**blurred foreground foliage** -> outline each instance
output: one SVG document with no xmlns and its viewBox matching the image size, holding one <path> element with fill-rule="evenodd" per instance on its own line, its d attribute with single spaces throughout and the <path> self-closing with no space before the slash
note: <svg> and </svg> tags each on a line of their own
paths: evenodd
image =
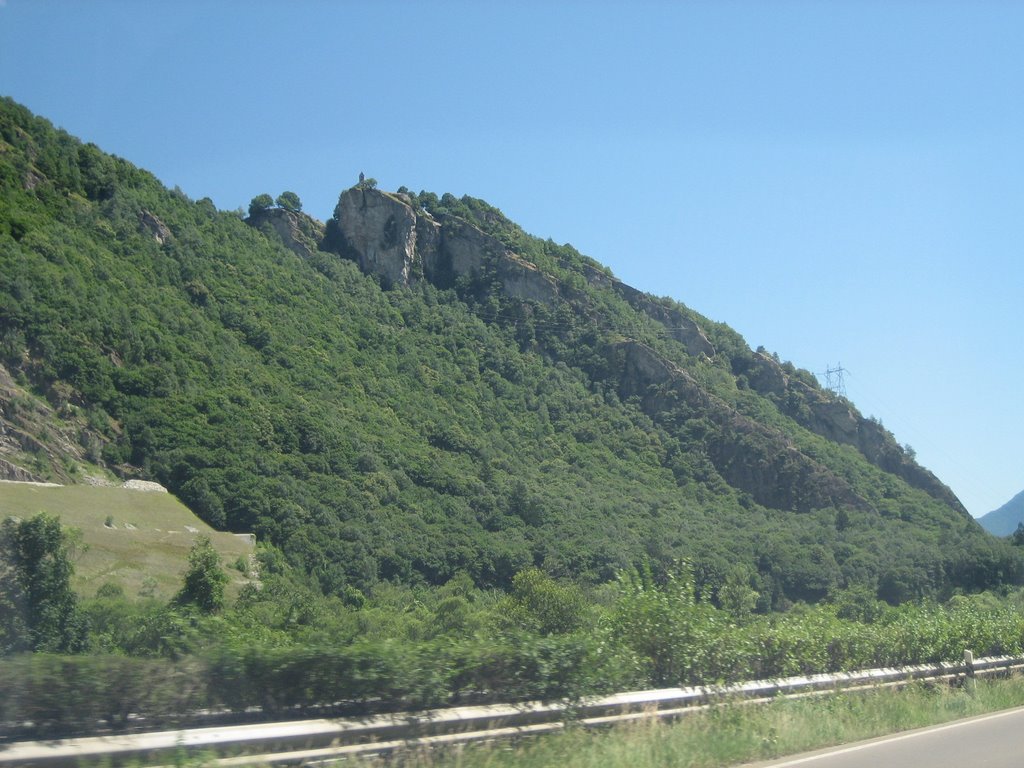
<svg viewBox="0 0 1024 768">
<path fill-rule="evenodd" d="M 1024 621 L 1020 594 L 956 596 L 942 605 L 928 601 L 891 606 L 861 592 L 836 592 L 827 603 L 794 606 L 787 614 L 742 614 L 697 597 L 691 569 L 682 563 L 664 580 L 642 571 L 628 571 L 599 589 L 557 580 L 537 570 L 521 572 L 511 593 L 476 588 L 467 576 L 458 576 L 440 587 L 379 585 L 366 596 L 330 597 L 292 577 L 271 575 L 218 614 L 179 602 L 131 601 L 115 593 L 82 602 L 90 629 L 90 653 L 70 656 L 41 653 L 8 656 L 0 667 L 0 726 L 4 738 L 42 737 L 105 729 L 182 725 L 199 709 L 243 710 L 259 706 L 266 717 L 295 717 L 313 713 L 353 714 L 483 702 L 566 699 L 620 690 L 730 682 L 875 667 L 959 660 L 967 647 L 979 656 L 1024 653 Z"/>
</svg>

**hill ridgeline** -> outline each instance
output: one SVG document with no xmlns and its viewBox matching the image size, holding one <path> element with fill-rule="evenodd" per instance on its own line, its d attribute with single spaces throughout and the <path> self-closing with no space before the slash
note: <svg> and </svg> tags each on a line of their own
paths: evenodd
<svg viewBox="0 0 1024 768">
<path fill-rule="evenodd" d="M 504 586 L 527 565 L 593 583 L 645 562 L 657 569 L 686 558 L 709 595 L 731 574 L 741 570 L 769 606 L 825 597 L 833 589 L 860 585 L 891 601 L 981 588 L 1020 578 L 1017 550 L 983 532 L 947 487 L 906 453 L 884 427 L 798 369 L 676 301 L 641 293 L 571 247 L 531 237 L 487 202 L 466 196 L 381 191 L 365 181 L 341 192 L 333 217 L 324 225 L 291 206 L 254 208 L 248 218 L 163 187 L 152 175 L 63 133 L 9 100 L 0 103 L 0 471 L 11 477 L 75 482 L 94 473 L 158 480 L 215 528 L 255 533 L 330 594 L 387 581 L 442 583 L 462 572 L 482 586 Z"/>
</svg>

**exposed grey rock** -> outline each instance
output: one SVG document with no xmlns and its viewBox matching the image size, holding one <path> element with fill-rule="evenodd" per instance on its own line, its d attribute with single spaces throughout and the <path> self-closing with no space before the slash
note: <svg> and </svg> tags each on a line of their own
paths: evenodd
<svg viewBox="0 0 1024 768">
<path fill-rule="evenodd" d="M 306 214 L 281 208 L 271 208 L 253 213 L 245 222 L 258 229 L 269 229 L 289 249 L 301 257 L 308 259 L 319 250 L 319 244 L 324 238 L 324 224 Z"/>
<path fill-rule="evenodd" d="M 749 494 L 755 501 L 769 508 L 800 511 L 845 505 L 864 509 L 867 503 L 855 494 L 846 482 L 814 459 L 800 452 L 783 433 L 761 424 L 745 416 L 703 388 L 686 372 L 640 342 L 629 340 L 611 346 L 608 351 L 621 373 L 619 396 L 625 398 L 638 395 L 643 410 L 655 421 L 678 404 L 683 404 L 708 420 L 714 428 L 706 435 L 704 448 L 706 455 L 722 478 L 732 486 Z"/>
<path fill-rule="evenodd" d="M 23 186 L 26 191 L 31 191 L 35 189 L 46 180 L 44 176 L 33 169 L 29 169 L 24 175 L 23 180 Z"/>
<path fill-rule="evenodd" d="M 436 282 L 439 276 L 442 238 L 441 231 L 441 225 L 429 215 L 421 213 L 416 217 L 416 251 L 423 267 L 424 274 L 429 281 Z"/>
<path fill-rule="evenodd" d="M 591 286 L 603 288 L 614 288 L 614 283 L 618 282 L 613 276 L 589 264 L 582 264 L 584 276 Z"/>
<path fill-rule="evenodd" d="M 781 365 L 768 355 L 754 352 L 752 367 L 745 372 L 751 387 L 760 394 L 772 396 L 780 409 L 802 426 L 832 441 L 854 447 L 870 462 L 884 471 L 897 475 L 910 484 L 968 516 L 968 512 L 950 488 L 941 482 L 933 473 L 921 466 L 899 446 L 894 437 L 879 422 L 862 417 L 848 401 L 828 391 L 811 387 L 802 381 L 786 374 Z"/>
<path fill-rule="evenodd" d="M 147 210 L 143 209 L 139 214 L 140 224 L 140 229 L 155 239 L 160 245 L 164 245 L 172 239 L 173 235 L 170 229 L 154 214 Z"/>
<path fill-rule="evenodd" d="M 683 344 L 691 355 L 712 358 L 716 355 L 714 347 L 701 328 L 689 317 L 679 309 L 658 303 L 653 297 L 613 278 L 608 278 L 610 287 L 614 290 L 635 308 L 664 325 L 670 336 Z"/>
<path fill-rule="evenodd" d="M 123 488 L 136 491 L 145 492 L 168 493 L 167 489 L 157 482 L 140 480 L 136 479 L 126 480 L 122 485 Z"/>
<path fill-rule="evenodd" d="M 489 264 L 493 264 L 506 253 L 506 249 L 497 239 L 487 235 L 477 228 L 464 220 L 453 216 L 445 216 L 442 221 L 441 236 L 441 249 L 442 257 L 457 276 L 472 276 L 478 274 Z"/>
<path fill-rule="evenodd" d="M 334 245 L 340 254 L 356 261 L 363 271 L 380 276 L 387 285 L 408 285 L 421 276 L 434 283 L 445 285 L 453 278 L 461 276 L 474 277 L 492 269 L 506 295 L 520 299 L 548 303 L 558 296 L 557 283 L 534 265 L 508 250 L 502 242 L 457 216 L 443 216 L 439 221 L 424 211 L 415 211 L 405 195 L 391 194 L 372 189 L 354 187 L 342 193 L 334 214 L 339 242 Z"/>
<path fill-rule="evenodd" d="M 75 482 L 69 468 L 84 461 L 83 438 L 90 432 L 73 408 L 62 408 L 63 417 L 46 400 L 30 395 L 28 391 L 17 384 L 4 366 L 0 365 L 0 456 L 8 466 L 0 471 L 0 478 L 24 481 L 38 481 L 40 477 L 21 466 L 27 463 L 46 467 L 46 475 L 62 482 Z M 69 401 L 78 401 L 78 396 L 71 388 L 67 388 L 65 394 Z"/>
<path fill-rule="evenodd" d="M 749 384 L 754 390 L 763 395 L 770 393 L 781 396 L 786 392 L 787 378 L 780 365 L 769 356 L 760 352 L 755 352 L 753 356 L 753 364 L 746 374 Z"/>
<path fill-rule="evenodd" d="M 372 189 L 353 187 L 341 194 L 334 215 L 344 244 L 343 255 L 354 257 L 363 271 L 380 276 L 387 285 L 409 285 L 416 259 L 417 217 L 411 206 L 398 197 Z"/>
<path fill-rule="evenodd" d="M 41 478 L 37 477 L 27 470 L 0 457 L 0 480 L 18 482 L 40 482 Z"/>
<path fill-rule="evenodd" d="M 533 301 L 544 304 L 551 304 L 558 296 L 558 286 L 554 279 L 540 271 L 536 266 L 512 253 L 507 253 L 498 260 L 497 273 L 505 294 L 513 298 Z"/>
</svg>

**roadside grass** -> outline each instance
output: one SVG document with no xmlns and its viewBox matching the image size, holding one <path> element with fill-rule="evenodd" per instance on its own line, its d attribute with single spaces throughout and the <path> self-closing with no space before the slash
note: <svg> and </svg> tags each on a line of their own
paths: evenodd
<svg viewBox="0 0 1024 768">
<path fill-rule="evenodd" d="M 883 689 L 792 700 L 781 699 L 764 705 L 728 704 L 668 722 L 653 718 L 603 731 L 569 727 L 565 732 L 517 741 L 474 744 L 444 751 L 412 752 L 387 758 L 387 765 L 408 768 L 593 768 L 724 768 L 871 738 L 1024 705 L 1024 677 L 979 681 L 975 692 L 940 685 L 919 683 L 900 690 Z"/>
<path fill-rule="evenodd" d="M 80 595 L 91 598 L 102 584 L 109 582 L 120 585 L 126 597 L 132 599 L 142 596 L 166 600 L 173 596 L 180 587 L 190 547 L 198 536 L 207 535 L 220 555 L 229 579 L 228 594 L 233 597 L 247 580 L 244 575 L 230 566 L 240 558 L 247 559 L 254 549 L 248 541 L 229 533 L 217 532 L 197 517 L 174 496 L 164 493 L 144 492 L 122 488 L 79 485 L 52 487 L 0 482 L 0 520 L 11 515 L 25 519 L 41 512 L 58 515 L 62 525 L 81 532 L 81 542 L 72 554 L 75 570 L 71 586 Z"/>
</svg>

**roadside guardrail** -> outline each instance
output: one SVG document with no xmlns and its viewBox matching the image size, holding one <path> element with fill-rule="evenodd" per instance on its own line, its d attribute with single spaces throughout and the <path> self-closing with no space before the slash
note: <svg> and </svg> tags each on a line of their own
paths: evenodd
<svg viewBox="0 0 1024 768">
<path fill-rule="evenodd" d="M 968 650 L 961 662 L 821 674 L 724 685 L 625 692 L 573 702 L 531 702 L 509 705 L 484 705 L 338 719 L 316 719 L 42 741 L 0 744 L 0 768 L 47 768 L 97 763 L 116 765 L 129 761 L 175 760 L 180 754 L 217 753 L 220 766 L 271 765 L 310 765 L 351 757 L 456 744 L 469 741 L 541 734 L 564 729 L 567 720 L 585 727 L 602 727 L 648 717 L 677 718 L 724 702 L 755 703 L 782 697 L 798 697 L 905 685 L 913 681 L 941 681 L 973 683 L 974 678 L 1024 672 L 1024 657 L 993 657 L 975 660 Z"/>
</svg>

